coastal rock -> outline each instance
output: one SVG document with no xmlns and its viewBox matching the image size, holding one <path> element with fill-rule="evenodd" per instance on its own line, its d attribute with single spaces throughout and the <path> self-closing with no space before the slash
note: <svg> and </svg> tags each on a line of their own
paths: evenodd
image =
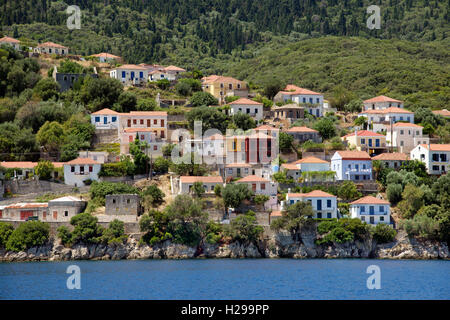
<svg viewBox="0 0 450 320">
<path fill-rule="evenodd" d="M 181 259 L 192 258 L 194 257 L 196 252 L 196 248 L 195 248 L 180 244 L 176 244 L 169 242 L 171 241 L 166 241 L 163 245 L 162 249 L 164 253 L 164 256 L 169 259 Z"/>
</svg>

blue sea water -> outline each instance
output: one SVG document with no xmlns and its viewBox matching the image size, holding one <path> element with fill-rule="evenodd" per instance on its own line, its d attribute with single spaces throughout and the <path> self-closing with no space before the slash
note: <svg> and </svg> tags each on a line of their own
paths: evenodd
<svg viewBox="0 0 450 320">
<path fill-rule="evenodd" d="M 441 261 L 334 259 L 324 260 L 320 259 L 301 260 L 291 259 L 219 259 L 199 260 L 139 260 L 46 262 L 0 263 L 0 299 L 276 299 L 436 299 L 450 299 L 450 261 Z M 70 275 L 65 272 L 69 265 L 78 265 L 81 270 L 81 290 L 67 290 L 66 281 Z M 369 265 L 378 265 L 381 271 L 381 289 L 368 290 L 366 282 L 369 275 L 366 271 Z"/>
</svg>

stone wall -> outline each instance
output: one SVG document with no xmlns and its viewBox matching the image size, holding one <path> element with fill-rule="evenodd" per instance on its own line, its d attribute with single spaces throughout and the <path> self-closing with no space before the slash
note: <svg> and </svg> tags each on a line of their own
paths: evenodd
<svg viewBox="0 0 450 320">
<path fill-rule="evenodd" d="M 93 138 L 93 145 L 95 146 L 99 144 L 112 143 L 120 143 L 118 135 L 118 130 L 116 129 L 97 129 Z"/>
<path fill-rule="evenodd" d="M 72 192 L 74 187 L 72 186 L 66 185 L 62 183 L 57 183 L 49 181 L 37 180 L 12 180 L 8 181 L 5 181 L 5 188 L 14 194 L 24 195 L 28 194 L 32 194 L 45 192 L 60 193 L 65 193 Z"/>
<path fill-rule="evenodd" d="M 106 195 L 106 200 L 105 213 L 113 215 L 133 215 L 137 216 L 141 211 L 140 204 L 140 199 L 139 195 L 135 194 L 116 194 L 112 195 Z"/>
</svg>

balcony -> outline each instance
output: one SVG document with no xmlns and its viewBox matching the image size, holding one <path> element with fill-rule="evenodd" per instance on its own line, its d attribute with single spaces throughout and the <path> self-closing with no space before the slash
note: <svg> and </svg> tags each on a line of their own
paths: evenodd
<svg viewBox="0 0 450 320">
<path fill-rule="evenodd" d="M 372 170 L 371 168 L 367 169 L 358 169 L 352 168 L 354 169 L 347 169 L 347 171 L 345 173 L 346 175 L 351 174 L 349 175 L 356 174 L 372 174 Z"/>
</svg>

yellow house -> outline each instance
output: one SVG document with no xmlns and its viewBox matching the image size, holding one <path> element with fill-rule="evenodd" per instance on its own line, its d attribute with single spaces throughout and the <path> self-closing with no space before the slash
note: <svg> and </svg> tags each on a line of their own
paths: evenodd
<svg viewBox="0 0 450 320">
<path fill-rule="evenodd" d="M 202 78 L 202 87 L 203 91 L 209 93 L 218 99 L 220 105 L 225 104 L 225 96 L 239 96 L 244 98 L 248 97 L 248 86 L 246 82 L 238 80 L 234 78 L 224 76 L 213 75 Z"/>
<path fill-rule="evenodd" d="M 344 141 L 347 141 L 349 147 L 355 147 L 359 151 L 366 151 L 370 154 L 376 154 L 380 153 L 387 148 L 386 141 L 386 136 L 382 134 L 366 130 L 360 130 L 342 137 L 341 139 Z"/>
</svg>

